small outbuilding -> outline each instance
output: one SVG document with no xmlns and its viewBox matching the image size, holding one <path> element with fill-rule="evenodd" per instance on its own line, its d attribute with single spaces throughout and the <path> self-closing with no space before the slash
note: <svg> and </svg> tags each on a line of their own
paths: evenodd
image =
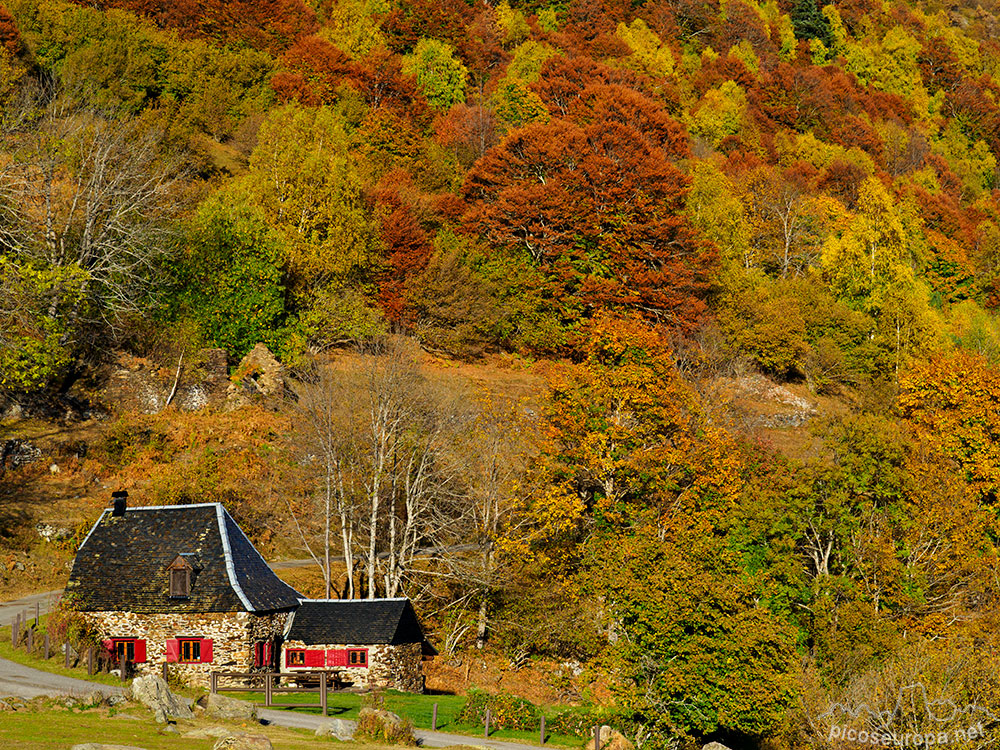
<svg viewBox="0 0 1000 750">
<path fill-rule="evenodd" d="M 437 654 L 426 638 L 410 601 L 405 598 L 366 600 L 301 600 L 287 623 L 280 661 L 282 672 L 309 674 L 324 671 L 340 686 L 363 689 L 388 688 L 408 692 L 424 692 L 422 659 Z"/>
</svg>

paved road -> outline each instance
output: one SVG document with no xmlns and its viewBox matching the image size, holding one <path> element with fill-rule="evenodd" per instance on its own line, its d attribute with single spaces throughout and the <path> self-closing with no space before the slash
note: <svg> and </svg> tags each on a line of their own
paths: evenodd
<svg viewBox="0 0 1000 750">
<path fill-rule="evenodd" d="M 528 745 L 509 741 L 467 736 L 418 729 L 414 732 L 422 746 L 440 748 L 461 745 L 492 748 L 496 750 L 538 750 L 537 746 Z M 291 710 L 278 710 L 261 708 L 258 712 L 261 719 L 276 725 L 313 730 L 329 719 L 318 715 L 297 713 Z M 355 725 L 352 720 L 348 724 Z"/>
<path fill-rule="evenodd" d="M 53 609 L 62 593 L 61 589 L 32 595 L 13 601 L 0 603 L 0 626 L 12 624 L 17 614 L 27 610 L 30 618 L 34 617 L 37 603 L 41 614 L 46 614 Z"/>
<path fill-rule="evenodd" d="M 8 660 L 0 659 L 0 696 L 17 696 L 25 698 L 32 698 L 41 695 L 86 695 L 96 690 L 108 695 L 121 694 L 122 688 L 62 676 L 29 668 Z"/>
</svg>

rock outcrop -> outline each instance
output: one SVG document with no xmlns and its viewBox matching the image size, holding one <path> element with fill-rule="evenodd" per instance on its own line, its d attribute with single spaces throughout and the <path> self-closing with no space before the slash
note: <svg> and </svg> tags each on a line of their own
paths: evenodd
<svg viewBox="0 0 1000 750">
<path fill-rule="evenodd" d="M 356 725 L 354 721 L 339 719 L 332 719 L 321 724 L 315 731 L 315 736 L 320 737 L 333 737 L 342 741 L 349 741 L 353 739 L 355 729 Z"/>
<path fill-rule="evenodd" d="M 225 720 L 258 722 L 257 708 L 251 702 L 228 697 L 215 693 L 211 693 L 199 700 L 198 704 L 205 710 L 206 715 Z"/>
<path fill-rule="evenodd" d="M 188 719 L 193 718 L 194 714 L 187 699 L 180 698 L 171 693 L 166 683 L 161 677 L 154 675 L 148 675 L 135 678 L 131 685 L 131 698 L 153 710 L 155 720 L 159 723 L 165 723 L 170 719 Z"/>
</svg>

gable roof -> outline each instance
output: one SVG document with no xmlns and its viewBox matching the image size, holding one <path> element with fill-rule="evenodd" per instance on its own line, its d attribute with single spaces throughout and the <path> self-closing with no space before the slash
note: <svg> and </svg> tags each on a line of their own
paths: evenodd
<svg viewBox="0 0 1000 750">
<path fill-rule="evenodd" d="M 66 589 L 77 609 L 88 611 L 129 611 L 143 613 L 189 613 L 242 611 L 261 612 L 289 609 L 297 606 L 301 595 L 277 577 L 223 506 L 217 503 L 129 508 L 120 516 L 113 515 L 111 509 L 105 509 L 79 548 Z M 190 597 L 183 599 L 169 598 L 168 567 L 182 554 L 192 567 Z"/>
<path fill-rule="evenodd" d="M 423 643 L 428 646 L 421 627 L 411 603 L 407 598 L 356 600 L 301 600 L 300 605 L 291 617 L 285 640 L 298 640 L 310 645 L 395 645 L 413 643 Z"/>
</svg>

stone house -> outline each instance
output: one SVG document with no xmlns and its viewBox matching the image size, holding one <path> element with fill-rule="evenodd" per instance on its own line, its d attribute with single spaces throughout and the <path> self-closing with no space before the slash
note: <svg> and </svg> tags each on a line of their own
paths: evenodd
<svg viewBox="0 0 1000 750">
<path fill-rule="evenodd" d="M 97 633 L 105 649 L 134 663 L 138 671 L 160 672 L 165 661 L 171 674 L 187 682 L 205 683 L 211 671 L 270 671 L 278 667 L 276 656 L 291 613 L 299 606 L 301 595 L 278 578 L 223 506 L 217 503 L 127 508 L 126 493 L 115 493 L 114 507 L 103 512 L 79 548 L 66 589 L 69 606 L 81 613 Z"/>
<path fill-rule="evenodd" d="M 410 601 L 404 598 L 365 600 L 303 600 L 288 620 L 281 652 L 281 671 L 305 675 L 322 671 L 327 672 L 338 686 L 367 689 L 390 688 L 408 692 L 424 692 L 424 680 L 422 669 L 423 658 L 433 656 L 436 652 L 426 639 Z"/>
<path fill-rule="evenodd" d="M 363 688 L 386 687 L 415 692 L 423 691 L 422 658 L 436 653 L 427 641 L 408 599 L 354 600 L 309 600 L 279 579 L 223 506 L 217 503 L 135 507 L 127 507 L 127 492 L 114 493 L 114 507 L 104 510 L 80 546 L 65 591 L 64 602 L 88 621 L 108 653 L 131 661 L 137 672 L 161 673 L 164 663 L 172 677 L 191 683 L 208 684 L 210 672 L 328 672 L 336 684 Z"/>
</svg>

